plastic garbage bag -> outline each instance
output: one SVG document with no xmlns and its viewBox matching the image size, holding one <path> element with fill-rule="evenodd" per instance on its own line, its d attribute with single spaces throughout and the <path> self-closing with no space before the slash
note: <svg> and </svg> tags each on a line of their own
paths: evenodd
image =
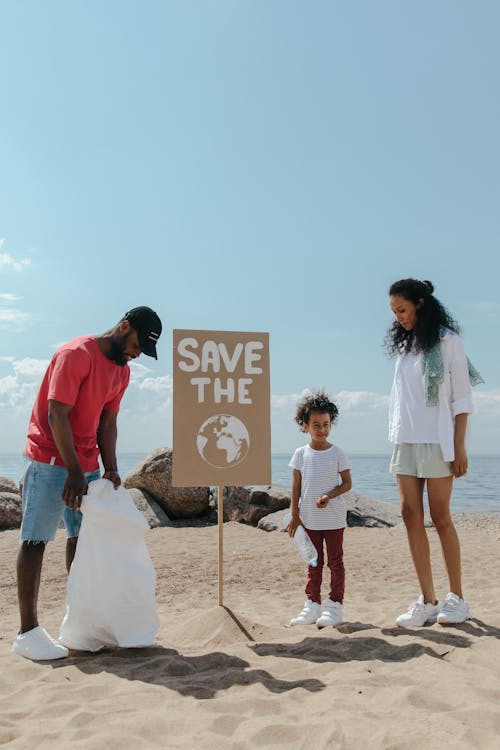
<svg viewBox="0 0 500 750">
<path fill-rule="evenodd" d="M 145 542 L 145 533 L 149 525 L 136 507 L 129 493 L 121 486 L 116 490 L 108 479 L 100 479 L 90 483 L 87 495 L 83 498 L 81 507 L 83 518 L 75 557 L 69 574 L 67 590 L 67 609 L 60 631 L 59 641 L 71 649 L 96 651 L 103 647 L 142 647 L 154 645 L 159 625 L 155 602 L 156 575 Z"/>
</svg>

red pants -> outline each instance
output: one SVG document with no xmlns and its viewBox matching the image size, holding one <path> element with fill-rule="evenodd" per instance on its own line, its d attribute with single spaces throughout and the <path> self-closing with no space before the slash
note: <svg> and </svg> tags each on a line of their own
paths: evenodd
<svg viewBox="0 0 500 750">
<path fill-rule="evenodd" d="M 305 592 L 308 599 L 321 604 L 321 587 L 324 561 L 323 540 L 326 544 L 327 558 L 327 564 L 331 571 L 330 590 L 329 596 L 332 601 L 343 603 L 345 583 L 345 573 L 343 561 L 343 542 L 344 528 L 329 530 L 306 530 L 318 554 L 318 563 L 316 568 L 309 565 Z"/>
</svg>

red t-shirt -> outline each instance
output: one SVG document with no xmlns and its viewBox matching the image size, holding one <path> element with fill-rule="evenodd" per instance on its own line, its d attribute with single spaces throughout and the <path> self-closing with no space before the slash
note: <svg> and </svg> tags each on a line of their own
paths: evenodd
<svg viewBox="0 0 500 750">
<path fill-rule="evenodd" d="M 122 396 L 129 382 L 130 372 L 128 365 L 121 366 L 108 359 L 100 349 L 95 336 L 81 336 L 63 345 L 54 355 L 42 381 L 33 409 L 29 425 L 25 453 L 29 458 L 44 463 L 53 463 L 63 467 L 63 461 L 56 447 L 48 420 L 48 400 L 56 400 L 73 407 L 69 413 L 69 417 L 75 449 L 83 472 L 98 470 L 97 430 L 103 409 L 117 414 Z"/>
</svg>

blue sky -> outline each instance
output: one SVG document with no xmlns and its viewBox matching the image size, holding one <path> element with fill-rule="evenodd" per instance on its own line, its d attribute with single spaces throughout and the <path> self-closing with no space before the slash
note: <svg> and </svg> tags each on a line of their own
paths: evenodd
<svg viewBox="0 0 500 750">
<path fill-rule="evenodd" d="M 290 451 L 303 440 L 292 422 L 295 402 L 305 387 L 322 386 L 337 397 L 341 413 L 334 439 L 349 452 L 387 452 L 386 415 L 393 365 L 382 352 L 383 333 L 391 320 L 386 291 L 392 280 L 407 276 L 432 279 L 437 295 L 462 323 L 467 352 L 487 382 L 475 390 L 476 413 L 472 421 L 471 451 L 498 453 L 500 414 L 499 332 L 500 316 L 500 151 L 499 140 L 500 6 L 494 1 L 389 2 L 199 1 L 0 0 L 0 420 L 0 452 L 22 452 L 29 411 L 45 367 L 57 345 L 80 334 L 104 332 L 135 304 L 155 307 L 165 324 L 157 362 L 144 356 L 135 364 L 119 422 L 119 450 L 144 452 L 171 443 L 172 328 L 270 331 L 273 451 Z"/>
</svg>

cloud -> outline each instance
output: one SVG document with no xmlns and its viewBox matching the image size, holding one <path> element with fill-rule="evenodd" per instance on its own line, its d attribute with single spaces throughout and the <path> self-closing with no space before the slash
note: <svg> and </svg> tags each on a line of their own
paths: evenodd
<svg viewBox="0 0 500 750">
<path fill-rule="evenodd" d="M 1 305 L 1 299 L 0 301 L 0 328 L 17 331 L 23 330 L 30 321 L 31 317 L 29 314 L 17 309 L 10 307 L 5 307 Z"/>
<path fill-rule="evenodd" d="M 151 370 L 146 364 L 138 362 L 130 362 L 131 376 L 129 385 L 122 402 L 122 409 L 126 414 L 139 413 L 144 414 L 149 412 L 152 416 L 158 413 L 165 415 L 172 403 L 173 379 L 171 375 L 150 376 Z"/>
<path fill-rule="evenodd" d="M 156 376 L 144 362 L 132 362 L 131 367 L 131 380 L 123 399 L 118 422 L 119 431 L 118 452 L 148 452 L 158 447 L 172 445 L 171 427 L 172 423 L 173 381 L 172 375 L 164 373 Z M 387 441 L 387 416 L 389 399 L 387 395 L 369 391 L 342 391 L 331 395 L 339 407 L 340 417 L 332 432 L 331 439 L 349 453 L 390 453 L 391 447 Z M 17 358 L 3 355 L 0 359 L 6 370 L 5 376 L 0 378 L 0 419 L 3 427 L 0 433 L 0 449 L 5 452 L 22 451 L 29 417 L 34 400 L 49 359 Z M 473 392 L 475 412 L 471 420 L 471 447 L 474 453 L 492 452 L 498 443 L 498 425 L 500 421 L 500 390 L 481 390 Z M 290 453 L 307 439 L 299 430 L 294 420 L 296 406 L 307 390 L 301 393 L 275 394 L 271 395 L 272 452 Z"/>
<path fill-rule="evenodd" d="M 43 375 L 49 363 L 49 360 L 28 358 L 17 360 L 12 357 L 2 357 L 2 361 L 10 363 L 12 373 L 0 378 L 0 412 L 12 410 L 17 414 L 25 416 L 30 413 L 36 395 Z"/>
<path fill-rule="evenodd" d="M 475 409 L 475 414 L 484 419 L 500 420 L 500 390 L 491 390 L 489 391 L 478 391 L 473 394 L 473 398 Z"/>
<path fill-rule="evenodd" d="M 390 454 L 392 447 L 387 441 L 389 395 L 366 391 L 342 391 L 331 396 L 339 408 L 340 415 L 331 435 L 332 442 L 337 442 L 348 453 L 383 453 Z M 487 453 L 498 452 L 500 413 L 500 390 L 479 390 L 473 389 L 474 413 L 470 420 L 470 430 L 469 449 L 475 453 Z M 298 431 L 294 419 L 296 404 L 308 391 L 300 393 L 272 395 L 271 402 L 273 452 L 290 452 L 308 439 Z"/>
<path fill-rule="evenodd" d="M 355 414 L 359 416 L 365 414 L 370 414 L 376 411 L 383 410 L 387 411 L 389 402 L 389 396 L 367 391 L 342 391 L 336 394 L 332 394 L 332 398 L 338 406 L 341 413 Z M 301 393 L 273 395 L 271 398 L 271 404 L 273 411 L 278 412 L 286 411 L 293 412 L 301 399 L 311 391 L 306 389 Z"/>
<path fill-rule="evenodd" d="M 28 381 L 35 381 L 40 382 L 49 364 L 49 359 L 24 358 L 20 360 L 11 359 L 12 366 L 16 375 L 22 380 Z"/>
<path fill-rule="evenodd" d="M 388 395 L 365 391 L 343 391 L 330 395 L 338 407 L 340 415 L 330 438 L 349 453 L 374 453 L 391 452 L 387 440 L 387 419 L 389 399 Z M 271 413 L 273 452 L 291 452 L 300 444 L 306 442 L 307 438 L 299 432 L 294 419 L 297 404 L 311 390 L 305 389 L 302 393 L 284 394 L 276 394 L 271 397 Z"/>
<path fill-rule="evenodd" d="M 18 302 L 20 298 L 15 294 L 8 292 L 2 292 L 0 295 L 0 329 L 17 331 L 24 330 L 31 319 L 31 315 L 19 309 L 11 304 Z M 27 257 L 20 260 L 16 259 L 8 253 L 2 251 L 5 241 L 4 239 L 0 239 L 0 273 L 5 270 L 9 271 L 20 272 L 32 263 Z"/>
<path fill-rule="evenodd" d="M 4 270 L 9 270 L 17 272 L 21 272 L 28 266 L 31 264 L 31 260 L 28 258 L 24 258 L 20 260 L 17 260 L 8 253 L 1 251 L 6 240 L 2 239 L 0 241 L 0 272 Z"/>
</svg>

